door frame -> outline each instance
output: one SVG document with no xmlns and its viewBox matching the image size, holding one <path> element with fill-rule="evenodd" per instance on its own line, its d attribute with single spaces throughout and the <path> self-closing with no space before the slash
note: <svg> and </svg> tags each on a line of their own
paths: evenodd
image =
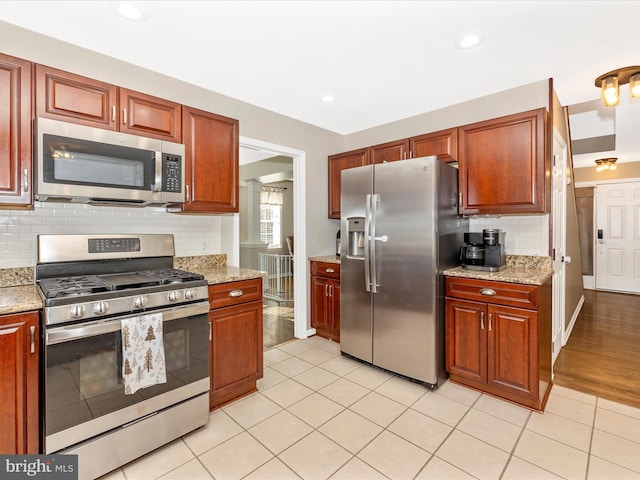
<svg viewBox="0 0 640 480">
<path fill-rule="evenodd" d="M 239 141 L 240 146 L 247 148 L 271 153 L 275 156 L 287 156 L 293 158 L 293 234 L 295 239 L 294 262 L 294 337 L 303 339 L 315 333 L 315 329 L 309 329 L 309 325 L 306 305 L 308 305 L 308 290 L 306 280 L 309 276 L 306 247 L 306 152 L 296 149 L 246 137 L 240 136 Z M 239 265 L 239 247 L 240 229 L 239 214 L 234 214 L 232 223 L 233 239 L 232 264 Z"/>
</svg>

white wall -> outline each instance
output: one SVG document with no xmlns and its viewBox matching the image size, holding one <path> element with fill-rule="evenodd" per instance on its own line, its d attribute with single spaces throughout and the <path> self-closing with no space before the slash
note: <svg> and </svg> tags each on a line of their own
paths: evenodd
<svg viewBox="0 0 640 480">
<path fill-rule="evenodd" d="M 222 250 L 220 217 L 207 215 L 184 216 L 166 213 L 162 208 L 109 207 L 50 202 L 44 203 L 37 202 L 33 211 L 0 210 L 0 268 L 30 267 L 37 264 L 36 239 L 37 234 L 115 234 L 170 233 L 174 235 L 176 256 L 227 253 Z"/>
</svg>

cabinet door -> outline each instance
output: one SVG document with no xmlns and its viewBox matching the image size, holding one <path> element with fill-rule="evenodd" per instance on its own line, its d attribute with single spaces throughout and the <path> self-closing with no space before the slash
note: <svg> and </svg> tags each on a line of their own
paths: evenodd
<svg viewBox="0 0 640 480">
<path fill-rule="evenodd" d="M 487 326 L 488 330 L 488 384 L 496 388 L 502 389 L 512 395 L 520 395 L 537 399 L 537 393 L 538 383 L 537 378 L 538 357 L 537 312 L 516 308 L 494 305 L 489 305 Z"/>
<path fill-rule="evenodd" d="M 341 171 L 347 169 L 369 164 L 369 148 L 364 148 L 359 150 L 333 155 L 328 157 L 328 218 L 340 219 L 341 199 Z"/>
<path fill-rule="evenodd" d="M 39 390 L 38 386 L 39 362 L 39 314 L 35 312 L 0 317 L 0 409 L 2 413 L 0 420 L 0 452 L 7 454 L 37 454 L 39 449 Z"/>
<path fill-rule="evenodd" d="M 408 149 L 409 151 L 409 139 L 403 139 L 405 140 L 394 141 L 371 147 L 370 155 L 371 163 L 376 164 L 387 162 L 396 161 L 408 158 L 409 156 Z"/>
<path fill-rule="evenodd" d="M 331 324 L 332 332 L 334 336 L 333 339 L 338 342 L 340 341 L 340 285 L 339 281 L 332 280 L 331 285 L 332 307 L 332 320 Z"/>
<path fill-rule="evenodd" d="M 465 126 L 459 128 L 459 176 L 461 200 L 459 214 L 495 214 L 546 213 L 550 205 L 550 151 L 545 143 L 546 128 L 551 124 L 546 121 L 547 115 L 545 108 Z"/>
<path fill-rule="evenodd" d="M 430 133 L 410 138 L 410 149 L 411 157 L 414 158 L 435 155 L 441 160 L 445 162 L 455 162 L 458 158 L 458 132 L 457 128 L 449 129 Z"/>
<path fill-rule="evenodd" d="M 32 81 L 32 64 L 24 60 L 0 54 L 0 207 L 5 206 L 12 208 L 30 207 L 32 203 L 32 125 L 31 89 Z"/>
<path fill-rule="evenodd" d="M 41 65 L 36 65 L 36 116 L 51 118 L 68 122 L 82 124 L 112 130 L 117 130 L 118 124 L 117 86 Z"/>
<path fill-rule="evenodd" d="M 263 376 L 263 337 L 262 300 L 211 310 L 209 316 L 212 326 L 211 363 L 211 391 L 212 403 L 216 403 L 218 398 L 222 397 L 246 384 L 255 385 L 255 381 Z"/>
<path fill-rule="evenodd" d="M 328 318 L 329 318 L 328 309 L 328 293 L 330 281 L 325 278 L 316 276 L 312 276 L 310 280 L 311 289 L 310 293 L 311 309 L 311 326 L 316 329 L 327 330 L 329 329 Z"/>
<path fill-rule="evenodd" d="M 171 206 L 168 211 L 191 213 L 238 213 L 239 183 L 239 121 L 190 107 L 183 107 L 182 115 L 183 127 L 183 135 L 186 153 L 185 171 L 186 185 L 186 203 Z"/>
<path fill-rule="evenodd" d="M 446 369 L 450 374 L 479 383 L 485 383 L 486 379 L 487 358 L 486 339 L 486 304 L 446 298 Z"/>
<path fill-rule="evenodd" d="M 181 105 L 177 103 L 155 97 L 138 92 L 120 88 L 119 92 L 120 120 L 119 128 L 121 132 L 180 143 L 182 142 Z"/>
</svg>

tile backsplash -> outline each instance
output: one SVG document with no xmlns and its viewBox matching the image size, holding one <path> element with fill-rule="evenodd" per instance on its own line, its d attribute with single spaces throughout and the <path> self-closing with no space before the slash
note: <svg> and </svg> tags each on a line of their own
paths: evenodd
<svg viewBox="0 0 640 480">
<path fill-rule="evenodd" d="M 179 215 L 167 213 L 164 208 L 148 207 L 143 208 L 94 206 L 81 204 L 49 202 L 36 202 L 34 210 L 0 210 L 0 268 L 10 268 L 34 266 L 37 260 L 36 239 L 37 234 L 129 234 L 170 233 L 174 235 L 176 256 L 186 256 L 221 253 L 221 221 L 219 216 L 211 215 Z"/>
<path fill-rule="evenodd" d="M 478 217 L 469 219 L 469 231 L 476 232 L 480 232 L 484 229 L 489 228 L 497 228 L 506 233 L 505 238 L 505 249 L 507 254 L 518 255 L 540 255 L 545 256 L 549 255 L 549 215 L 524 215 L 518 216 Z"/>
</svg>

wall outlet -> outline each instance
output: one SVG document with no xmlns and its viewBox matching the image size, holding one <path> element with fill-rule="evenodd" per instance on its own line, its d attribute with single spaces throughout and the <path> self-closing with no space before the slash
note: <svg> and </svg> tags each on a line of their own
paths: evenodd
<svg viewBox="0 0 640 480">
<path fill-rule="evenodd" d="M 202 240 L 201 243 L 201 253 L 208 253 L 208 241 L 206 240 Z"/>
</svg>

